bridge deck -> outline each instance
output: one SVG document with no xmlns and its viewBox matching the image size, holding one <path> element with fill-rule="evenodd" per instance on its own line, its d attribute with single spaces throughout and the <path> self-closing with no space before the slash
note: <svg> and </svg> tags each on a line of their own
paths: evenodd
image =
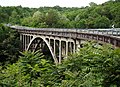
<svg viewBox="0 0 120 87">
<path fill-rule="evenodd" d="M 37 31 L 35 30 L 40 31 L 56 31 L 69 32 L 75 32 L 88 33 L 100 34 L 105 35 L 111 35 L 120 36 L 120 28 L 116 28 L 112 29 L 114 28 L 104 29 L 68 29 L 54 28 L 35 28 L 20 26 L 9 26 L 12 28 L 22 30 L 28 30 Z"/>
<path fill-rule="evenodd" d="M 21 33 L 31 34 L 36 35 L 43 35 L 52 36 L 56 37 L 54 36 L 60 37 L 64 37 L 76 39 L 82 39 L 91 40 L 95 40 L 101 42 L 109 43 L 118 47 L 120 47 L 120 28 L 110 29 L 67 29 L 51 28 L 33 28 L 29 27 L 17 26 L 9 26 L 12 28 L 17 30 Z"/>
</svg>

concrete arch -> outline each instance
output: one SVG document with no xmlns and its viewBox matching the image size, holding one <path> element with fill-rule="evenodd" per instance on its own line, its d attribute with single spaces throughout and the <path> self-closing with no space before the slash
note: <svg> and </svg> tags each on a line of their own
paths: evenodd
<svg viewBox="0 0 120 87">
<path fill-rule="evenodd" d="M 33 36 L 32 40 L 31 38 L 29 45 L 28 43 L 27 51 L 28 49 L 29 51 L 30 47 L 35 39 L 42 39 L 44 41 L 48 48 L 52 56 L 55 63 L 56 64 L 58 64 L 58 62 L 57 58 L 56 58 L 54 53 L 53 52 L 49 43 L 46 39 L 45 37 L 39 36 Z"/>
</svg>

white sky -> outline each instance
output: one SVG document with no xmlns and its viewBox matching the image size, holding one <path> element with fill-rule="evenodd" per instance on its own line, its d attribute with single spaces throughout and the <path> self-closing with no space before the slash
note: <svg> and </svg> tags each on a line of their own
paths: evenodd
<svg viewBox="0 0 120 87">
<path fill-rule="evenodd" d="M 20 5 L 24 7 L 35 7 L 35 8 L 47 6 L 53 6 L 51 7 L 58 5 L 62 7 L 75 7 L 88 6 L 90 2 L 94 2 L 98 4 L 104 3 L 105 2 L 109 0 L 0 0 L 0 5 L 3 6 L 19 6 Z"/>
</svg>

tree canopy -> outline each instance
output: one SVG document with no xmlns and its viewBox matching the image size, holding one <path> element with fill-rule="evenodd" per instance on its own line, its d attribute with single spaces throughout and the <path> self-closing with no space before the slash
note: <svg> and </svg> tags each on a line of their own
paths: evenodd
<svg viewBox="0 0 120 87">
<path fill-rule="evenodd" d="M 16 63 L 8 65 L 6 68 L 6 69 L 0 71 L 0 77 L 1 75 L 0 84 L 4 87 L 49 87 L 119 87 L 120 85 L 120 63 L 119 65 L 120 59 L 120 49 L 111 49 L 111 46 L 100 46 L 96 43 L 86 43 L 83 48 L 79 49 L 78 53 L 72 54 L 66 59 L 61 62 L 63 63 L 59 65 L 55 65 L 49 62 L 49 60 L 46 60 L 42 54 L 39 51 L 35 52 L 26 52 L 22 53 L 22 55 Z"/>
<path fill-rule="evenodd" d="M 90 6 L 79 8 L 69 8 L 56 6 L 54 7 L 48 7 L 32 8 L 28 8 L 19 6 L 15 7 L 0 7 L 0 23 L 8 23 L 21 25 L 33 27 L 43 27 L 47 28 L 48 27 L 65 28 L 111 28 L 111 27 L 114 23 L 115 27 L 120 27 L 120 12 L 119 7 L 120 9 L 120 4 L 119 0 L 114 0 L 116 1 L 111 0 L 111 1 L 106 2 L 102 4 L 98 5 L 95 3 L 91 2 L 90 5 Z"/>
</svg>

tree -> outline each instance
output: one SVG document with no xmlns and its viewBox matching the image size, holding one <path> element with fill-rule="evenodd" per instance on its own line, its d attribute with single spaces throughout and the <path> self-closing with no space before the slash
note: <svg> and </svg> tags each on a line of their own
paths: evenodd
<svg viewBox="0 0 120 87">
<path fill-rule="evenodd" d="M 49 28 L 50 27 L 55 27 L 55 25 L 58 21 L 59 19 L 58 12 L 54 10 L 49 10 L 46 14 L 46 16 L 45 21 Z"/>
<path fill-rule="evenodd" d="M 91 7 L 96 6 L 97 6 L 97 4 L 93 2 L 90 2 L 89 4 Z"/>
<path fill-rule="evenodd" d="M 9 22 L 13 23 L 14 24 L 20 24 L 20 16 L 15 10 L 13 11 L 12 12 L 12 13 L 10 17 L 9 18 Z"/>
<path fill-rule="evenodd" d="M 55 71 L 56 73 L 55 68 L 56 70 L 55 65 L 51 65 L 50 62 L 45 59 L 43 55 L 39 51 L 35 52 L 25 51 L 27 52 L 22 53 L 22 56 L 20 56 L 19 60 L 17 60 L 19 61 L 6 67 L 6 69 L 2 70 L 0 74 L 1 77 L 2 75 L 2 78 L 0 80 L 0 84 L 4 87 L 4 86 L 15 87 L 26 87 L 24 86 L 31 87 L 38 87 L 43 86 L 43 87 L 47 86 L 51 86 L 55 84 L 54 83 L 60 79 L 56 80 L 55 76 L 56 77 L 58 77 L 55 73 Z"/>
<path fill-rule="evenodd" d="M 87 21 L 84 19 L 82 19 L 76 23 L 76 28 L 86 28 L 87 27 L 86 24 Z"/>
<path fill-rule="evenodd" d="M 86 43 L 83 48 L 82 48 L 76 53 L 71 55 L 67 58 L 68 59 L 63 61 L 63 65 L 62 63 L 61 66 L 59 66 L 60 71 L 58 72 L 62 71 L 61 73 L 65 78 L 62 79 L 62 83 L 60 84 L 64 87 L 68 87 L 69 86 L 74 87 L 78 86 L 87 87 L 101 87 L 99 86 L 106 87 L 111 87 L 116 86 L 114 87 L 119 87 L 120 83 L 120 77 L 119 73 L 120 69 L 119 66 L 120 68 L 119 60 L 120 62 L 119 56 L 120 58 L 120 49 L 112 49 L 111 46 L 105 45 L 106 46 L 101 46 L 96 43 Z"/>
<path fill-rule="evenodd" d="M 70 20 L 64 15 L 59 14 L 59 19 L 57 23 L 56 27 L 61 28 L 69 28 L 69 26 Z"/>
<path fill-rule="evenodd" d="M 116 3 L 118 4 L 113 5 L 113 7 L 110 11 L 111 14 L 113 19 L 112 21 L 114 21 L 111 23 L 115 25 L 115 27 L 120 27 L 120 9 L 119 11 L 120 6 L 120 2 Z"/>
<path fill-rule="evenodd" d="M 102 17 L 100 16 L 96 18 L 95 17 L 94 23 L 94 27 L 97 28 L 109 28 L 110 26 L 110 21 L 107 17 L 103 16 Z"/>
<path fill-rule="evenodd" d="M 36 27 L 41 27 L 42 26 L 41 23 L 45 23 L 45 19 L 44 14 L 38 11 L 36 11 L 33 15 L 32 20 L 33 18 L 33 26 Z"/>
<path fill-rule="evenodd" d="M 24 26 L 34 27 L 33 21 L 32 17 L 27 17 L 23 19 L 22 20 L 21 24 Z"/>
<path fill-rule="evenodd" d="M 12 30 L 9 28 L 2 25 L 0 25 L 0 38 L 1 36 L 0 41 L 0 65 L 5 65 L 9 63 L 12 63 L 16 61 L 19 54 L 20 46 L 20 42 L 18 36 L 18 34 L 13 30 Z"/>
</svg>

